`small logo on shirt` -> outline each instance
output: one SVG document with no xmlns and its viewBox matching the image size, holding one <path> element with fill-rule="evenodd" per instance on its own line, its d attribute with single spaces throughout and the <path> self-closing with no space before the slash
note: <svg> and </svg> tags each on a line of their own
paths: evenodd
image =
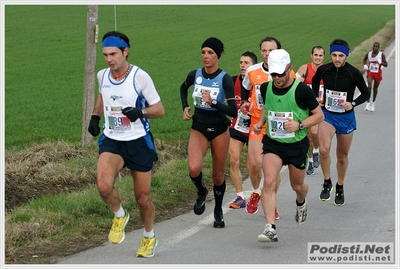
<svg viewBox="0 0 400 269">
<path fill-rule="evenodd" d="M 212 87 L 219 87 L 219 82 L 212 82 Z"/>
<path fill-rule="evenodd" d="M 124 98 L 121 96 L 112 95 L 111 97 L 110 95 L 110 99 L 114 99 L 112 100 L 115 101 Z"/>
</svg>

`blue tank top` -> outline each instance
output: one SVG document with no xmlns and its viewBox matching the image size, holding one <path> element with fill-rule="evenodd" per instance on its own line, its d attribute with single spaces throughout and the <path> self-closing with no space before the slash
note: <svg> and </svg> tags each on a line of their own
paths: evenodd
<svg viewBox="0 0 400 269">
<path fill-rule="evenodd" d="M 221 103 L 225 103 L 225 92 L 223 88 L 223 78 L 227 72 L 221 71 L 215 78 L 211 79 L 206 79 L 202 74 L 202 68 L 198 68 L 196 72 L 194 85 L 192 95 L 194 102 L 194 106 L 197 108 L 212 111 L 217 111 L 217 109 L 212 107 L 203 101 L 201 94 L 204 89 L 210 91 L 211 97 Z"/>
</svg>

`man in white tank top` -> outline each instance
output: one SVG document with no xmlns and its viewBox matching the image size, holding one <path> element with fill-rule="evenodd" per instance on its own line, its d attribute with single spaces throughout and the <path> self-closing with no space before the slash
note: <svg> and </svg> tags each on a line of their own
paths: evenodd
<svg viewBox="0 0 400 269">
<path fill-rule="evenodd" d="M 118 244 L 125 239 L 125 227 L 129 220 L 129 213 L 122 205 L 120 196 L 114 185 L 116 177 L 122 168 L 127 167 L 130 171 L 133 178 L 135 199 L 138 205 L 144 228 L 141 244 L 136 253 L 136 257 L 153 257 L 157 241 L 154 231 L 155 207 L 152 201 L 150 190 L 153 166 L 158 157 L 151 132 L 149 118 L 157 118 L 163 116 L 165 111 L 151 77 L 143 70 L 127 61 L 130 47 L 129 39 L 125 34 L 113 30 L 104 35 L 102 41 L 102 51 L 107 68 L 100 70 L 97 74 L 99 93 L 96 100 L 88 129 L 91 135 L 96 136 L 100 133 L 100 117 L 104 115 L 103 133 L 98 142 L 99 146 L 99 155 L 97 167 L 97 185 L 99 193 L 103 201 L 114 213 L 113 223 L 108 238 L 111 243 Z"/>
<path fill-rule="evenodd" d="M 364 110 L 374 112 L 375 110 L 375 103 L 378 92 L 378 88 L 380 83 L 382 79 L 382 66 L 387 67 L 388 65 L 386 58 L 383 52 L 379 51 L 380 45 L 379 41 L 373 43 L 372 51 L 369 51 L 365 56 L 363 60 L 364 68 L 366 70 L 366 74 L 368 85 L 368 89 L 371 93 L 373 87 L 372 103 L 370 103 L 370 99 L 368 100 L 366 106 Z"/>
</svg>

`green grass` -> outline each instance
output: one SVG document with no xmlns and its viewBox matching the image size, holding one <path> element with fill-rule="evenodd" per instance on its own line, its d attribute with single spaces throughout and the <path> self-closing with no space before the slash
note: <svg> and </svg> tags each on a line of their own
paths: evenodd
<svg viewBox="0 0 400 269">
<path fill-rule="evenodd" d="M 17 264 L 25 260 L 21 255 L 26 252 L 34 253 L 41 252 L 40 259 L 34 260 L 28 263 L 48 263 L 53 259 L 59 258 L 59 256 L 52 256 L 53 250 L 55 254 L 63 249 L 62 256 L 66 255 L 79 249 L 84 250 L 86 244 L 93 247 L 96 242 L 105 242 L 110 226 L 113 214 L 100 198 L 97 189 L 94 185 L 78 192 L 64 193 L 57 195 L 48 195 L 32 201 L 28 204 L 16 208 L 6 214 L 5 227 L 6 238 L 5 243 L 5 252 L 8 259 L 13 259 Z M 170 159 L 160 166 L 156 166 L 154 170 L 155 176 L 152 181 L 152 199 L 157 211 L 155 222 L 167 219 L 171 216 L 175 216 L 175 210 L 182 213 L 187 212 L 189 203 L 191 207 L 195 191 L 192 184 L 187 175 L 187 163 L 185 159 Z M 118 190 L 123 206 L 130 213 L 131 219 L 126 228 L 126 232 L 132 231 L 142 227 L 138 206 L 133 195 L 133 181 L 126 171 L 121 176 L 117 178 L 115 186 Z M 210 178 L 211 170 L 211 157 L 209 151 L 205 157 L 205 163 L 203 171 L 205 175 L 206 186 L 211 190 L 212 182 Z M 70 248 L 66 246 L 72 242 L 78 246 Z M 70 166 L 77 166 L 77 163 L 69 162 Z"/>
<path fill-rule="evenodd" d="M 167 5 L 163 6 L 129 5 L 117 7 L 117 29 L 127 34 L 131 40 L 130 62 L 136 64 L 151 75 L 159 92 L 166 110 L 165 116 L 161 119 L 152 120 L 153 131 L 156 138 L 170 140 L 186 138 L 190 123 L 183 121 L 179 92 L 179 87 L 190 70 L 201 67 L 200 45 L 208 36 L 217 36 L 224 42 L 226 50 L 220 61 L 220 67 L 232 75 L 238 74 L 238 60 L 241 53 L 247 50 L 254 51 L 259 57 L 259 41 L 267 35 L 275 36 L 280 40 L 284 48 L 289 51 L 295 69 L 309 60 L 310 47 L 318 44 L 328 49 L 330 42 L 335 38 L 342 38 L 348 41 L 352 49 L 382 28 L 386 22 L 395 19 L 395 5 L 367 5 L 363 6 L 345 5 L 263 5 L 227 6 L 215 5 L 187 6 Z M 39 143 L 60 139 L 69 142 L 79 142 L 81 138 L 86 47 L 86 27 L 87 5 L 5 5 L 5 12 L 5 143 L 6 149 L 28 147 L 32 141 Z M 100 41 L 105 31 L 114 30 L 114 5 L 100 5 L 98 15 Z M 99 42 L 97 49 L 96 71 L 105 67 Z"/>
</svg>

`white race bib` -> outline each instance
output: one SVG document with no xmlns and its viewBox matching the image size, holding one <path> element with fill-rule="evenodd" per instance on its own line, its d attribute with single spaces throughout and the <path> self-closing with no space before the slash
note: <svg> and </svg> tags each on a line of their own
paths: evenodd
<svg viewBox="0 0 400 269">
<path fill-rule="evenodd" d="M 129 119 L 129 118 L 124 115 L 123 115 L 121 111 L 122 107 L 118 106 L 119 107 L 111 107 L 110 110 L 106 110 L 104 114 L 106 118 L 107 117 L 109 125 L 109 129 L 108 132 L 111 133 L 124 133 L 128 131 L 132 132 L 131 129 L 134 131 L 133 125 Z"/>
<path fill-rule="evenodd" d="M 258 109 L 262 109 L 264 104 L 260 90 L 260 85 L 255 85 L 256 100 Z"/>
<path fill-rule="evenodd" d="M 295 133 L 293 132 L 288 132 L 288 131 L 284 129 L 284 123 L 287 122 L 287 118 L 293 119 L 293 112 L 282 112 L 268 111 L 268 126 L 270 134 L 272 138 L 291 138 L 295 137 Z"/>
<path fill-rule="evenodd" d="M 198 84 L 196 84 L 192 96 L 194 101 L 194 105 L 197 107 L 205 107 L 210 108 L 211 106 L 206 103 L 202 98 L 202 91 L 206 90 L 210 92 L 210 95 L 213 100 L 216 99 L 219 93 L 219 88 L 215 88 L 203 86 Z"/>
<path fill-rule="evenodd" d="M 332 90 L 327 89 L 326 92 L 325 108 L 329 111 L 333 112 L 337 112 L 341 113 L 345 112 L 345 109 L 341 106 L 347 99 L 347 92 L 334 91 Z"/>
<path fill-rule="evenodd" d="M 369 67 L 369 71 L 373 73 L 378 73 L 379 71 L 379 67 L 381 66 L 377 63 L 370 63 Z"/>
<path fill-rule="evenodd" d="M 250 116 L 248 115 L 243 114 L 240 110 L 238 110 L 238 114 L 236 123 L 235 124 L 234 129 L 235 129 L 241 132 L 245 133 L 249 133 L 250 127 Z"/>
</svg>

